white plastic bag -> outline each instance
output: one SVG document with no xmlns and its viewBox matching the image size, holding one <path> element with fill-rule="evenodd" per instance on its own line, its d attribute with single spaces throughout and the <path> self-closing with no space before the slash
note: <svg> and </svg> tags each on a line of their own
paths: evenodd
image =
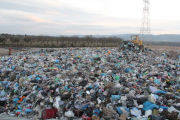
<svg viewBox="0 0 180 120">
<path fill-rule="evenodd" d="M 152 102 L 153 103 L 157 102 L 156 101 L 156 99 L 153 94 L 152 94 L 148 96 L 148 101 Z"/>
<path fill-rule="evenodd" d="M 152 93 L 155 93 L 158 89 L 154 87 L 150 86 L 149 87 Z"/>
<path fill-rule="evenodd" d="M 147 116 L 152 115 L 152 110 L 146 110 L 145 113 L 145 117 L 149 117 Z"/>
<path fill-rule="evenodd" d="M 134 108 L 130 110 L 131 114 L 137 117 L 140 116 L 141 116 L 141 110 L 136 109 L 138 108 Z"/>
</svg>

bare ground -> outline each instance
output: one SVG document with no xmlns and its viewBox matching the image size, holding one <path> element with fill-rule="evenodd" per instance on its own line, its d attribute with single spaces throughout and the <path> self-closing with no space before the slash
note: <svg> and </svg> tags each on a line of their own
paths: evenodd
<svg viewBox="0 0 180 120">
<path fill-rule="evenodd" d="M 9 49 L 7 48 L 0 48 L 0 56 L 7 55 L 9 55 Z M 12 49 L 12 52 L 11 53 L 24 51 L 26 50 L 18 50 Z M 36 50 L 40 48 L 29 48 L 28 50 L 30 51 L 31 50 Z"/>
<path fill-rule="evenodd" d="M 14 117 L 9 115 L 1 114 L 0 115 L 0 120 L 30 120 L 30 119 L 23 117 Z"/>
<path fill-rule="evenodd" d="M 150 49 L 155 50 L 162 52 L 167 51 L 171 51 L 176 52 L 180 54 L 180 47 L 174 46 L 148 46 Z"/>
<path fill-rule="evenodd" d="M 172 46 L 144 46 L 149 48 L 153 50 L 154 50 L 155 53 L 161 54 L 165 52 L 169 52 L 171 54 L 176 55 L 180 55 L 180 47 L 174 46 L 176 47 Z M 0 48 L 0 56 L 7 55 L 9 54 L 9 49 L 7 48 Z M 23 50 L 18 50 L 12 49 L 12 53 L 17 52 L 19 52 Z M 30 48 L 27 50 L 36 50 L 41 48 Z"/>
<path fill-rule="evenodd" d="M 169 53 L 169 58 L 175 58 L 176 59 L 180 54 L 180 47 L 174 46 L 144 46 L 147 47 L 153 50 L 154 52 L 154 54 L 158 55 L 158 56 L 163 54 L 164 53 Z"/>
</svg>

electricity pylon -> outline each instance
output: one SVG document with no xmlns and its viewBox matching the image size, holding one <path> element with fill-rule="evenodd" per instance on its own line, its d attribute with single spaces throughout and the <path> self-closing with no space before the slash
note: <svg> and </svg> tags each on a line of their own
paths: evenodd
<svg viewBox="0 0 180 120">
<path fill-rule="evenodd" d="M 141 26 L 140 31 L 140 39 L 142 40 L 149 45 L 149 44 L 151 40 L 151 36 L 150 23 L 150 16 L 149 12 L 150 4 L 149 0 L 143 0 L 144 6 L 143 10 L 143 14 Z"/>
</svg>

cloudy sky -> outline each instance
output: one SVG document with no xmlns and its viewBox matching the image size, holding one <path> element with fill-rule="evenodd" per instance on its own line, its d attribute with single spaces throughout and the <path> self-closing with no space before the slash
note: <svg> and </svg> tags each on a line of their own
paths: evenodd
<svg viewBox="0 0 180 120">
<path fill-rule="evenodd" d="M 0 33 L 21 34 L 40 35 L 44 34 L 45 35 L 94 35 L 99 34 L 103 35 L 120 34 L 139 34 L 143 10 L 143 0 L 0 0 Z M 180 34 L 180 0 L 150 0 L 151 5 L 150 7 L 151 29 L 151 34 Z"/>
</svg>

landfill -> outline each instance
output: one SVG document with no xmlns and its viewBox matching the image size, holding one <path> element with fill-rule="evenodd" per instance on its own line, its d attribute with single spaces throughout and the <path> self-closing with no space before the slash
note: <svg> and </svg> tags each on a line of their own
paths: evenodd
<svg viewBox="0 0 180 120">
<path fill-rule="evenodd" d="M 4 114 L 15 117 L 24 117 L 28 119 L 39 120 L 51 119 L 66 120 L 166 120 L 180 120 L 180 56 L 172 58 L 166 53 L 155 55 L 153 50 L 147 48 L 143 51 L 139 50 L 137 46 L 130 43 L 122 44 L 119 48 L 73 48 L 51 49 L 43 49 L 14 53 L 10 56 L 4 56 L 0 57 L 0 114 Z"/>
</svg>

